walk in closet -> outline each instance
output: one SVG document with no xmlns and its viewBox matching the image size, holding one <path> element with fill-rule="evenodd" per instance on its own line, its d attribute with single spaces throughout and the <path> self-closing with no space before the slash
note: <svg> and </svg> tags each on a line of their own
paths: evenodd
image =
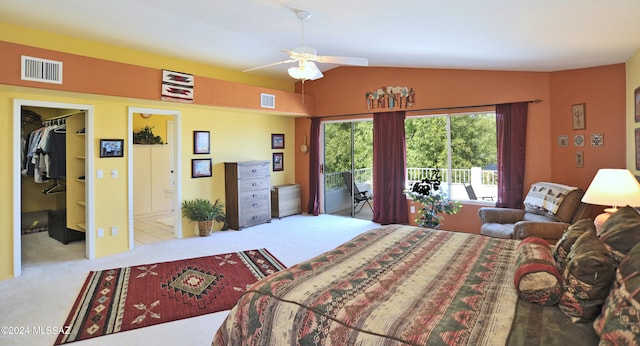
<svg viewBox="0 0 640 346">
<path fill-rule="evenodd" d="M 58 244 L 67 244 L 85 239 L 86 226 L 85 151 L 85 113 L 80 111 L 38 107 L 28 107 L 22 106 L 21 147 L 21 210 L 22 220 L 23 256 L 37 256 L 39 251 L 47 251 L 46 243 L 51 250 Z M 27 245 L 25 243 L 25 236 L 29 236 Z M 41 247 L 33 248 L 34 243 Z"/>
</svg>

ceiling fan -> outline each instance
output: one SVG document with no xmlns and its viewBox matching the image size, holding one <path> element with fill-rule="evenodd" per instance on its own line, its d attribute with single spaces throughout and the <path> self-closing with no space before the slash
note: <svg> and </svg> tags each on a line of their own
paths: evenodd
<svg viewBox="0 0 640 346">
<path fill-rule="evenodd" d="M 302 81 L 319 79 L 324 76 L 318 68 L 315 62 L 322 63 L 326 63 L 343 65 L 368 66 L 368 60 L 365 58 L 332 56 L 319 56 L 314 48 L 309 47 L 304 45 L 304 22 L 310 18 L 311 14 L 308 12 L 300 10 L 295 10 L 296 16 L 301 20 L 301 45 L 291 50 L 281 50 L 289 54 L 289 59 L 244 70 L 246 72 L 269 67 L 277 65 L 297 62 L 299 65 L 288 68 L 288 72 L 291 77 Z"/>
</svg>

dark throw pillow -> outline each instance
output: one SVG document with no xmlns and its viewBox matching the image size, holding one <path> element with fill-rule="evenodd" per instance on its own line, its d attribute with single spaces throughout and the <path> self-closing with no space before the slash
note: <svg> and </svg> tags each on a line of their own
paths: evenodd
<svg viewBox="0 0 640 346">
<path fill-rule="evenodd" d="M 536 237 L 528 237 L 521 241 L 517 249 L 516 264 L 514 279 L 514 283 L 520 298 L 528 302 L 544 305 L 553 305 L 557 303 L 562 293 L 561 280 L 561 276 L 556 267 L 551 253 L 551 249 L 549 245 L 544 239 Z"/>
<path fill-rule="evenodd" d="M 574 322 L 586 322 L 593 321 L 600 312 L 601 308 L 613 285 L 615 274 L 616 263 L 602 242 L 596 237 L 595 232 L 585 232 L 575 242 L 567 257 L 567 263 L 562 275 L 562 286 L 563 292 L 558 304 L 560 310 Z"/>
<path fill-rule="evenodd" d="M 609 217 L 601 227 L 599 236 L 616 261 L 619 263 L 629 251 L 633 247 L 640 242 L 640 214 L 636 209 L 629 206 L 625 206 Z"/>
<path fill-rule="evenodd" d="M 596 319 L 593 325 L 596 332 L 601 339 L 601 345 L 640 345 L 640 243 L 632 248 L 620 264 L 616 273 L 616 280 L 613 289 L 609 295 L 603 307 L 602 312 Z"/>
<path fill-rule="evenodd" d="M 585 232 L 589 231 L 595 233 L 595 226 L 592 219 L 584 219 L 575 223 L 567 228 L 553 250 L 553 255 L 557 269 L 561 274 L 564 270 L 567 256 L 576 240 Z"/>
</svg>

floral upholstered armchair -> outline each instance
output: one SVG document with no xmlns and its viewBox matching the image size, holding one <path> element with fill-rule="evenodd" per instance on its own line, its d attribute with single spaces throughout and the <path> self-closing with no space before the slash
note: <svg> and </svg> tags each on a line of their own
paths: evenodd
<svg viewBox="0 0 640 346">
<path fill-rule="evenodd" d="M 551 244 L 555 244 L 569 226 L 578 221 L 589 217 L 589 206 L 580 201 L 585 192 L 580 189 L 560 184 L 541 182 L 532 185 L 524 201 L 524 209 L 487 207 L 479 208 L 479 214 L 482 224 L 480 233 L 486 235 L 499 238 L 523 239 L 532 236 L 543 238 Z"/>
</svg>

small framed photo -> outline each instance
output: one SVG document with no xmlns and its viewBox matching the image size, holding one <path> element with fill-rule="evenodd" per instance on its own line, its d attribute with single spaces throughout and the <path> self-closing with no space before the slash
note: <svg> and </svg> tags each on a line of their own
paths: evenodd
<svg viewBox="0 0 640 346">
<path fill-rule="evenodd" d="M 192 159 L 192 178 L 207 177 L 212 177 L 212 159 L 208 158 L 209 159 Z"/>
<path fill-rule="evenodd" d="M 576 167 L 579 168 L 583 168 L 584 166 L 584 152 L 582 151 L 577 151 L 575 161 L 576 159 Z"/>
<path fill-rule="evenodd" d="M 634 94 L 634 108 L 635 122 L 640 122 L 640 87 L 639 87 L 635 89 Z"/>
<path fill-rule="evenodd" d="M 567 147 L 569 144 L 569 137 L 566 135 L 560 135 L 558 138 L 558 146 L 561 147 Z"/>
<path fill-rule="evenodd" d="M 123 157 L 124 149 L 124 139 L 100 139 L 100 157 Z"/>
<path fill-rule="evenodd" d="M 585 142 L 585 138 L 584 135 L 575 135 L 574 138 L 574 144 L 576 147 L 580 147 L 584 146 Z"/>
<path fill-rule="evenodd" d="M 636 170 L 640 170 L 640 128 L 636 128 L 635 131 L 635 156 L 636 166 Z"/>
<path fill-rule="evenodd" d="M 285 138 L 284 134 L 272 134 L 271 137 L 271 148 L 274 149 L 284 149 L 285 147 Z"/>
<path fill-rule="evenodd" d="M 210 131 L 193 131 L 193 142 L 194 146 L 193 153 L 196 154 L 210 154 Z"/>
<path fill-rule="evenodd" d="M 273 171 L 282 171 L 284 170 L 283 153 L 273 153 Z"/>
<path fill-rule="evenodd" d="M 572 116 L 573 130 L 582 130 L 586 129 L 585 119 L 586 115 L 585 103 L 579 103 L 581 104 L 576 104 L 572 105 Z"/>
<path fill-rule="evenodd" d="M 594 147 L 603 147 L 603 134 L 601 133 L 597 133 L 595 134 L 591 134 L 591 146 Z"/>
</svg>

